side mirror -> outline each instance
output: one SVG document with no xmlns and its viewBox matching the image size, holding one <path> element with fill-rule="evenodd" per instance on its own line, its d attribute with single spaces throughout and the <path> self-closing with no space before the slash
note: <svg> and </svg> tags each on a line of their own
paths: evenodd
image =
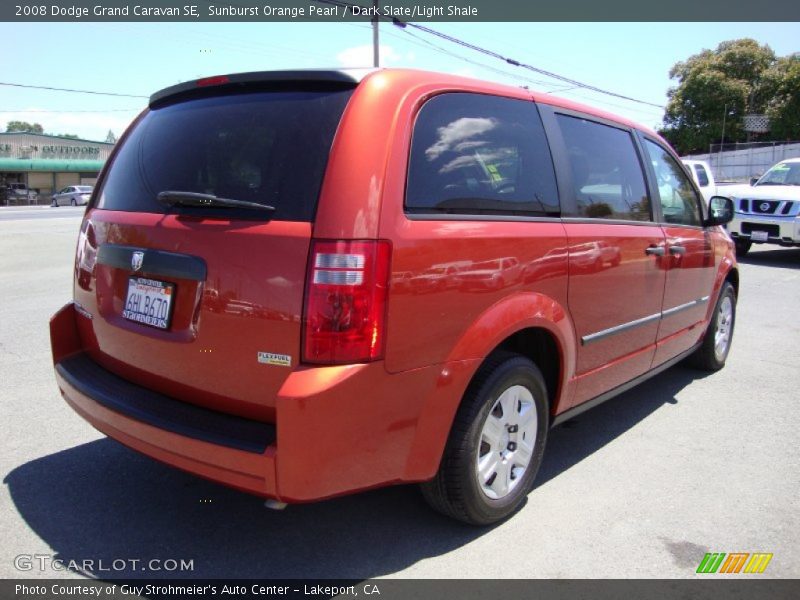
<svg viewBox="0 0 800 600">
<path fill-rule="evenodd" d="M 759 177 L 751 177 L 750 180 L 750 186 L 754 186 L 757 182 L 759 179 Z"/>
<path fill-rule="evenodd" d="M 705 223 L 707 227 L 727 224 L 734 218 L 734 207 L 733 202 L 730 198 L 719 196 L 713 196 L 709 202 L 709 215 Z"/>
</svg>

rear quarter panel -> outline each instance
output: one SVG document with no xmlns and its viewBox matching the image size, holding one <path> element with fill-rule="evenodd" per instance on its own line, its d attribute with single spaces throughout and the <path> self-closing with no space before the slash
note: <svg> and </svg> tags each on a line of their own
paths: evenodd
<svg viewBox="0 0 800 600">
<path fill-rule="evenodd" d="M 414 120 L 420 107 L 432 96 L 447 92 L 470 92 L 494 94 L 532 101 L 531 94 L 524 90 L 491 85 L 443 75 L 435 81 L 410 71 L 379 72 L 361 83 L 346 111 L 329 167 L 315 227 L 316 237 L 375 237 L 389 239 L 393 245 L 385 359 L 386 370 L 395 373 L 436 364 L 484 358 L 506 336 L 534 324 L 550 329 L 568 356 L 573 355 L 574 337 L 566 311 L 567 275 L 566 235 L 559 220 L 541 221 L 436 220 L 414 219 L 403 211 L 408 159 Z"/>
</svg>

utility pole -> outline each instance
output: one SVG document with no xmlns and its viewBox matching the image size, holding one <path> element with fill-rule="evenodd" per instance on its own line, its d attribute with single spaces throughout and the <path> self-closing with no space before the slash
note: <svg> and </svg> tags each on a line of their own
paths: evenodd
<svg viewBox="0 0 800 600">
<path fill-rule="evenodd" d="M 722 171 L 721 166 L 722 159 L 722 155 L 724 144 L 725 129 L 727 110 L 727 104 L 725 104 L 723 112 L 722 133 L 719 152 L 718 151 L 717 174 L 718 179 Z"/>
<path fill-rule="evenodd" d="M 376 69 L 380 66 L 379 63 L 379 20 L 378 16 L 379 6 L 379 0 L 373 0 L 373 4 L 374 12 L 372 20 L 373 38 L 373 65 Z"/>
</svg>

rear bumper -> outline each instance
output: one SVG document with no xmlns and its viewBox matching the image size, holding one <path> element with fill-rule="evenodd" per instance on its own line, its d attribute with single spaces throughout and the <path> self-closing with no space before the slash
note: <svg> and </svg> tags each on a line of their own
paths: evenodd
<svg viewBox="0 0 800 600">
<path fill-rule="evenodd" d="M 64 376 L 64 370 L 59 362 L 56 366 L 56 378 L 63 397 L 76 412 L 101 432 L 133 449 L 165 463 L 241 490 L 267 497 L 277 497 L 275 478 L 275 457 L 274 447 L 267 447 L 263 455 L 231 448 L 181 435 L 138 420 L 109 408 L 86 393 L 83 387 L 74 386 L 74 380 Z"/>
<path fill-rule="evenodd" d="M 85 354 L 79 353 L 66 358 L 55 365 L 56 374 L 59 385 L 70 388 L 73 395 L 77 394 L 120 414 L 162 430 L 204 442 L 256 454 L 263 454 L 270 445 L 274 444 L 276 438 L 275 425 L 221 413 L 175 400 L 132 383 L 105 370 Z"/>
<path fill-rule="evenodd" d="M 71 302 L 51 319 L 51 337 L 57 383 L 64 398 L 73 409 L 102 433 L 152 458 L 215 481 L 265 497 L 291 502 L 311 501 L 393 483 L 421 481 L 435 474 L 452 417 L 474 366 L 467 362 L 436 366 L 389 375 L 381 363 L 298 369 L 287 378 L 277 398 L 275 425 L 215 412 L 163 396 L 108 372 L 83 353 L 75 325 L 76 311 Z"/>
</svg>

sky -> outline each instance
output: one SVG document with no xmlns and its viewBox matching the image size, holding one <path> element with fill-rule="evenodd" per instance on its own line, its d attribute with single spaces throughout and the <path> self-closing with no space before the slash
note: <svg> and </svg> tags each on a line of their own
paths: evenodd
<svg viewBox="0 0 800 600">
<path fill-rule="evenodd" d="M 46 132 L 74 134 L 86 139 L 103 141 L 110 129 L 118 137 L 155 91 L 179 82 L 217 74 L 278 69 L 360 67 L 372 65 L 372 31 L 367 23 L 0 23 L 0 38 L 4 42 L 0 57 L 0 83 L 44 86 L 126 94 L 140 97 L 119 97 L 29 89 L 0 84 L 0 132 L 11 119 L 42 123 Z M 668 78 L 671 65 L 726 40 L 749 37 L 769 46 L 780 56 L 800 51 L 800 23 L 449 23 L 426 23 L 431 28 L 517 60 L 613 92 L 649 103 L 641 104 L 577 88 L 507 64 L 420 32 L 384 23 L 380 27 L 381 66 L 404 67 L 447 72 L 549 92 L 607 110 L 653 128 L 661 124 L 663 107 L 667 102 L 667 90 L 676 83 Z"/>
</svg>

